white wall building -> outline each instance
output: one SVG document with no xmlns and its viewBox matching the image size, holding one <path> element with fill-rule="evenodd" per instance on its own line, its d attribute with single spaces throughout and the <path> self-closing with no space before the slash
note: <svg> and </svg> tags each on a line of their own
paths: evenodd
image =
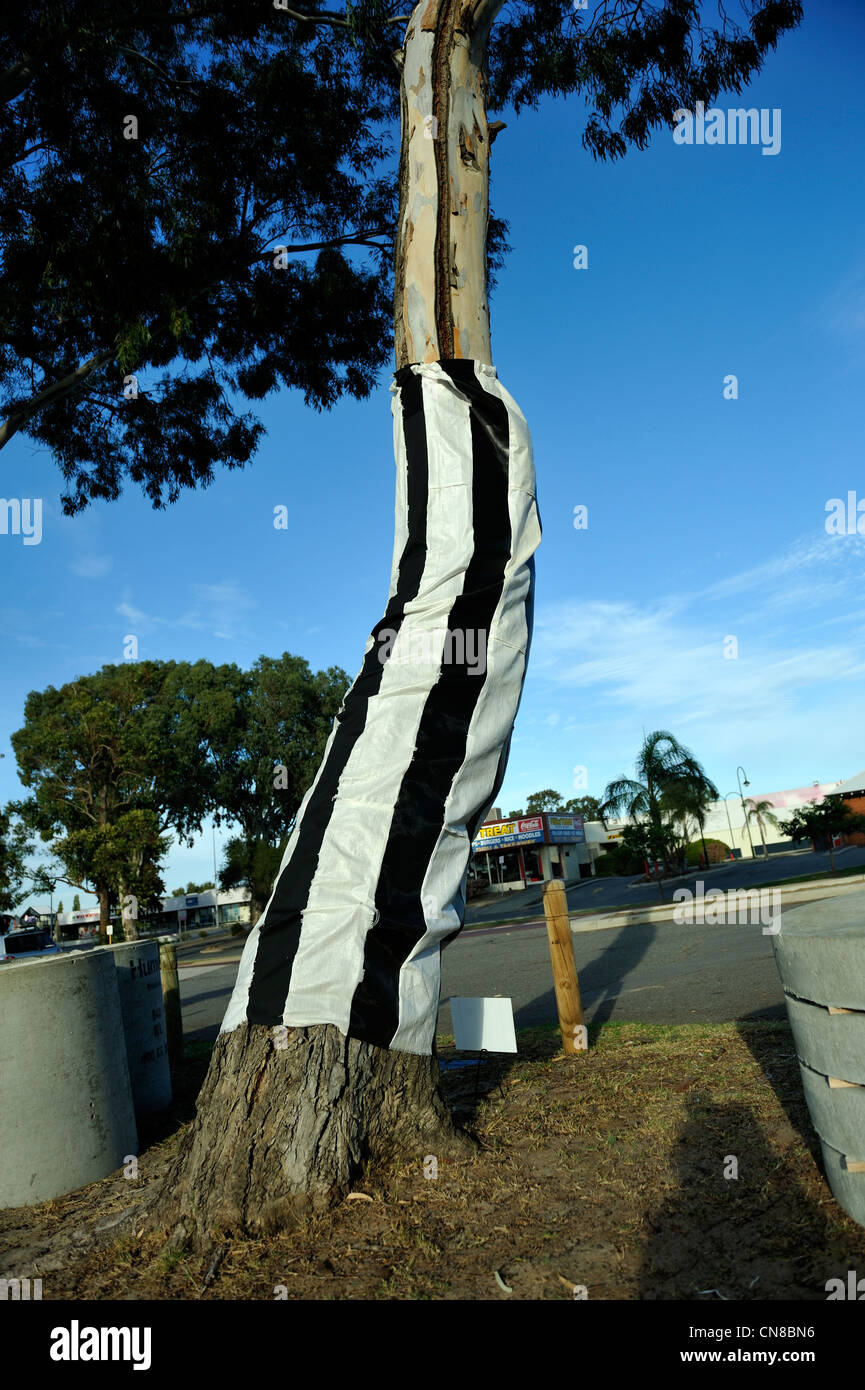
<svg viewBox="0 0 865 1390">
<path fill-rule="evenodd" d="M 763 847 L 759 827 L 754 817 L 748 823 L 738 791 L 710 804 L 703 830 L 706 839 L 717 839 L 730 846 L 737 855 L 746 858 L 763 855 Z M 818 802 L 844 784 L 838 782 L 814 783 L 807 786 L 771 792 L 753 792 L 750 787 L 744 789 L 745 800 L 756 803 L 768 801 L 776 818 L 782 823 L 790 818 L 795 811 L 811 802 Z M 768 852 L 791 849 L 793 842 L 782 834 L 780 829 L 764 819 L 764 831 Z M 608 839 L 619 838 L 623 829 L 632 822 L 626 817 L 608 820 Z M 699 830 L 693 836 L 694 841 L 699 840 Z"/>
</svg>

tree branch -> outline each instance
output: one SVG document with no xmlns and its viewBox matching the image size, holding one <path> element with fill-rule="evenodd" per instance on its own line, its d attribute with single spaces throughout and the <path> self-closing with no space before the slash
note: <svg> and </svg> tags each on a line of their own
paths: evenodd
<svg viewBox="0 0 865 1390">
<path fill-rule="evenodd" d="M 0 450 L 4 447 L 30 418 L 45 406 L 65 396 L 95 371 L 112 360 L 116 354 L 114 350 L 107 350 L 93 356 L 69 374 L 43 389 L 17 408 L 12 410 L 0 428 Z"/>
</svg>

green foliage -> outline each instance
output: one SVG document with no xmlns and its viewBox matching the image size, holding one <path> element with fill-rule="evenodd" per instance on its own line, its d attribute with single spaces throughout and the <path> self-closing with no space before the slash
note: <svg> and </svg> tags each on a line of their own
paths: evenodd
<svg viewBox="0 0 865 1390">
<path fill-rule="evenodd" d="M 253 922 L 257 919 L 269 896 L 278 872 L 284 850 L 284 843 L 274 846 L 259 838 L 249 840 L 242 837 L 234 837 L 225 844 L 223 866 L 220 873 L 220 884 L 225 889 L 245 887 L 249 892 L 251 900 L 251 917 Z"/>
<path fill-rule="evenodd" d="M 217 823 L 238 823 L 246 840 L 278 844 L 290 830 L 300 803 L 317 770 L 328 737 L 351 680 L 338 666 L 312 674 L 306 660 L 286 653 L 277 658 L 260 657 L 249 672 L 238 673 L 225 697 L 224 715 L 212 737 L 209 750 L 213 777 L 213 796 Z"/>
<path fill-rule="evenodd" d="M 705 842 L 709 863 L 719 863 L 729 859 L 730 847 L 723 842 L 713 838 L 707 838 Z M 695 841 L 687 846 L 686 862 L 690 866 L 698 865 L 704 852 L 702 841 Z"/>
<path fill-rule="evenodd" d="M 566 813 L 582 815 L 585 822 L 602 820 L 600 801 L 595 797 L 588 795 L 573 798 L 564 803 L 562 810 Z"/>
<path fill-rule="evenodd" d="M 297 389 L 316 410 L 368 395 L 392 353 L 392 246 L 397 204 L 398 69 L 391 56 L 405 33 L 386 0 L 353 0 L 326 13 L 310 0 L 310 19 L 246 0 L 219 0 L 193 11 L 174 0 L 69 0 L 60 6 L 22 0 L 6 10 L 0 43 L 0 410 L 6 415 L 0 445 L 19 431 L 54 454 L 66 481 L 63 509 L 71 515 L 95 498 L 114 499 L 130 479 L 158 506 L 214 479 L 216 469 L 242 467 L 255 455 L 264 427 L 249 406 L 279 389 Z M 545 96 L 578 96 L 589 108 L 582 144 L 597 158 L 615 158 L 670 124 L 676 109 L 743 88 L 783 33 L 802 20 L 799 0 L 746 0 L 739 25 L 722 10 L 719 29 L 708 26 L 697 0 L 666 0 L 623 7 L 610 0 L 576 11 L 570 0 L 511 0 L 494 27 L 489 58 L 491 108 L 534 106 Z M 492 216 L 488 252 L 491 280 L 506 247 L 504 223 Z M 273 246 L 290 246 L 286 268 L 274 269 Z"/>
<path fill-rule="evenodd" d="M 555 813 L 563 810 L 563 799 L 557 791 L 548 788 L 529 795 L 526 807 L 526 816 L 534 816 L 544 812 Z"/>
<path fill-rule="evenodd" d="M 27 828 L 15 813 L 12 805 L 0 810 L 0 912 L 13 912 L 20 901 L 28 876 L 25 857 L 32 851 L 31 835 Z"/>
<path fill-rule="evenodd" d="M 492 106 L 536 107 L 543 96 L 582 95 L 589 113 L 581 143 L 595 158 L 620 158 L 630 147 L 645 148 L 654 132 L 670 125 L 677 109 L 693 109 L 699 99 L 710 105 L 723 91 L 739 92 L 759 71 L 766 54 L 775 47 L 781 35 L 801 22 L 804 7 L 796 0 L 768 0 L 740 6 L 740 16 L 746 27 L 720 6 L 721 28 L 705 27 L 708 11 L 695 0 L 678 0 L 622 6 L 611 0 L 576 10 L 571 0 L 517 0 L 508 8 L 506 20 L 494 29 L 490 50 Z"/>
<path fill-rule="evenodd" d="M 812 840 L 817 848 L 823 847 L 832 835 L 865 832 L 865 816 L 855 812 L 846 804 L 840 795 L 828 795 L 820 802 L 814 802 L 799 808 L 779 827 L 782 834 L 794 840 Z"/>
<path fill-rule="evenodd" d="M 339 667 L 313 674 L 305 660 L 286 654 L 278 658 L 261 657 L 250 671 L 208 663 L 140 662 L 108 667 L 56 689 L 30 693 L 25 703 L 25 725 L 11 737 L 22 783 L 32 795 L 17 807 L 29 828 L 38 831 L 60 861 L 64 880 L 108 898 L 135 895 L 141 915 L 164 889 L 158 866 L 169 846 L 166 830 L 189 842 L 209 813 L 218 822 L 240 823 L 247 840 L 273 846 L 284 840 L 316 768 L 350 679 Z M 190 884 L 175 896 L 203 891 L 214 884 Z"/>
<path fill-rule="evenodd" d="M 636 759 L 637 779 L 622 777 L 607 785 L 599 810 L 604 818 L 625 815 L 638 820 L 637 824 L 626 828 L 623 840 L 636 854 L 642 849 L 646 858 L 662 860 L 667 865 L 684 859 L 692 831 L 692 820 L 701 830 L 709 801 L 718 798 L 718 792 L 693 754 L 668 731 L 658 730 L 646 736 Z"/>
<path fill-rule="evenodd" d="M 24 0 L 5 15 L 0 54 L 0 403 L 10 425 L 53 452 L 66 478 L 64 509 L 71 514 L 95 498 L 116 498 L 127 478 L 139 483 L 156 506 L 213 479 L 217 467 L 241 467 L 253 456 L 264 427 L 245 406 L 279 388 L 294 387 L 318 410 L 346 395 L 365 397 L 390 356 L 392 320 L 387 268 L 394 215 L 394 179 L 382 180 L 392 153 L 392 125 L 350 42 L 349 31 L 298 23 L 272 7 L 222 0 L 192 14 L 174 0 L 73 0 L 50 11 L 41 0 Z M 272 246 L 320 245 L 275 270 Z M 138 396 L 123 397 L 124 376 L 138 376 Z M 138 121 L 137 138 L 126 138 L 128 115 Z M 373 242 L 345 253 L 359 235 Z"/>
</svg>

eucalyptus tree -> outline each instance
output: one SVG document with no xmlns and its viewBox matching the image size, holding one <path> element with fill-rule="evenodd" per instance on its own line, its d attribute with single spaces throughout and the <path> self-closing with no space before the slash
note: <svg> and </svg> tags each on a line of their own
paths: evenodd
<svg viewBox="0 0 865 1390">
<path fill-rule="evenodd" d="M 66 510 L 117 494 L 128 475 L 158 503 L 252 457 L 262 426 L 243 406 L 282 386 L 298 386 L 315 406 L 370 391 L 386 355 L 390 307 L 396 366 L 397 546 L 387 613 L 368 641 L 361 673 L 339 710 L 320 770 L 299 809 L 272 898 L 250 940 L 197 1110 L 153 1219 L 203 1246 L 224 1228 L 269 1229 L 345 1189 L 369 1159 L 460 1143 L 437 1089 L 434 1043 L 440 947 L 461 928 L 470 838 L 501 784 L 530 644 L 534 550 L 540 537 L 528 425 L 492 367 L 488 292 L 502 233 L 489 205 L 490 151 L 506 115 L 550 97 L 585 99 L 584 149 L 613 160 L 672 126 L 675 112 L 741 89 L 803 12 L 799 0 L 747 0 L 739 23 L 722 10 L 713 29 L 697 0 L 602 0 L 591 10 L 570 0 L 425 0 L 411 7 L 371 0 L 334 7 L 278 0 L 263 13 L 244 0 L 217 0 L 203 11 L 173 0 L 80 0 L 59 8 L 33 0 L 13 11 L 0 88 L 7 104 L 1 304 L 6 419 L 0 445 L 19 431 L 52 449 L 67 479 Z M 407 636 L 431 634 L 484 637 L 484 671 L 427 644 L 427 657 L 402 659 Z"/>
<path fill-rule="evenodd" d="M 464 1148 L 438 1091 L 434 1049 L 441 947 L 461 928 L 470 840 L 501 785 L 530 642 L 534 549 L 540 537 L 527 423 L 496 377 L 489 331 L 490 151 L 502 128 L 487 112 L 533 105 L 544 95 L 583 94 L 590 106 L 582 143 L 596 156 L 615 157 L 671 123 L 675 110 L 741 87 L 802 10 L 794 1 L 751 7 L 747 32 L 727 27 L 704 33 L 700 6 L 687 0 L 633 6 L 601 3 L 589 17 L 564 0 L 503 6 L 502 0 L 425 0 L 400 17 L 382 3 L 331 11 L 284 9 L 300 30 L 325 27 L 354 47 L 364 80 L 389 112 L 399 108 L 401 130 L 394 254 L 395 435 L 397 458 L 397 535 L 388 609 L 368 641 L 363 666 L 340 711 L 315 781 L 301 805 L 270 900 L 250 936 L 197 1110 L 151 1218 L 179 1239 L 207 1247 L 224 1229 L 269 1229 L 345 1191 L 370 1159 Z M 481 632 L 488 659 L 482 683 L 441 654 L 399 670 L 398 654 L 425 624 Z M 669 735 L 657 735 L 645 766 L 671 773 L 690 757 Z M 646 795 L 654 816 L 658 790 L 651 782 Z M 403 43 L 393 55 L 396 20 Z"/>
</svg>

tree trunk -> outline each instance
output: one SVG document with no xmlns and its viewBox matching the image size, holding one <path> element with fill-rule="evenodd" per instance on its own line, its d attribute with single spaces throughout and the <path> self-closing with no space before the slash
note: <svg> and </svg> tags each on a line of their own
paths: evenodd
<svg viewBox="0 0 865 1390">
<path fill-rule="evenodd" d="M 97 885 L 97 894 L 100 912 L 99 933 L 99 940 L 101 944 L 107 944 L 109 940 L 108 929 L 110 922 L 110 890 L 107 886 Z"/>
<path fill-rule="evenodd" d="M 401 1156 L 421 1164 L 428 1152 L 440 1157 L 471 1152 L 471 1144 L 455 1132 L 447 1107 L 437 1091 L 438 1060 L 390 1051 L 346 1037 L 333 1025 L 283 1031 L 245 1024 L 219 1037 L 198 1103 L 198 1119 L 184 1134 L 181 1147 L 150 1217 L 151 1224 L 170 1233 L 171 1243 L 205 1250 L 227 1232 L 264 1234 L 296 1223 L 308 1212 L 322 1209 L 345 1194 L 367 1165 Z"/>
<path fill-rule="evenodd" d="M 121 916 L 123 939 L 128 942 L 139 941 L 137 897 L 126 892 L 126 885 L 121 881 L 119 888 L 119 900 L 121 908 Z"/>
<path fill-rule="evenodd" d="M 315 781 L 302 804 L 269 899 L 247 940 L 237 982 L 191 1125 L 149 1218 L 151 1226 L 203 1250 L 223 1231 L 269 1232 L 343 1195 L 371 1162 L 472 1152 L 472 1142 L 457 1130 L 439 1090 L 435 1043 L 441 946 L 461 928 L 470 843 L 502 781 L 528 653 L 533 587 L 532 554 L 540 538 L 526 422 L 491 367 L 486 275 L 489 151 L 482 68 L 490 24 L 503 0 L 422 0 L 409 20 L 402 55 L 402 135 L 395 299 L 397 465 L 397 540 L 388 613 L 372 634 L 360 674 L 343 702 Z M 376 644 L 437 633 L 439 620 L 485 638 L 483 673 L 441 655 L 421 669 Z"/>
<path fill-rule="evenodd" d="M 491 24 L 504 0 L 424 0 L 412 13 L 402 54 L 402 133 L 400 171 L 400 206 L 396 246 L 395 329 L 396 366 L 463 357 L 486 363 L 492 362 L 486 272 L 490 145 L 485 103 L 484 57 Z"/>
</svg>

